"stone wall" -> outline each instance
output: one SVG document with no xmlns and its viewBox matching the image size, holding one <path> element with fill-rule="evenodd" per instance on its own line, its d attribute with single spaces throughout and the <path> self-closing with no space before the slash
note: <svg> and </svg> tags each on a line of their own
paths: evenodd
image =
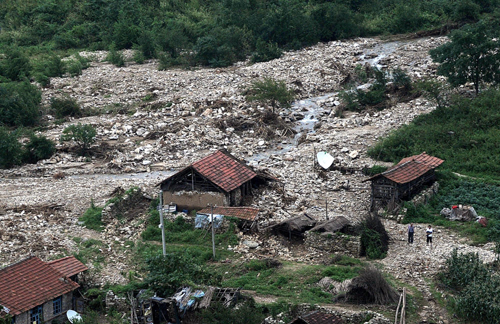
<svg viewBox="0 0 500 324">
<path fill-rule="evenodd" d="M 227 200 L 225 195 L 221 193 L 209 192 L 186 191 L 178 192 L 173 193 L 168 191 L 163 191 L 163 204 L 167 205 L 171 203 L 177 204 L 177 211 L 188 210 L 190 211 L 194 209 L 199 210 L 206 208 L 208 204 L 211 204 L 219 206 L 227 206 L 228 204 Z"/>
<path fill-rule="evenodd" d="M 334 233 L 330 233 L 306 232 L 304 242 L 307 247 L 315 248 L 323 251 L 335 254 L 351 256 L 352 257 L 358 257 L 360 253 L 360 247 L 361 245 L 359 236 L 348 235 L 338 232 Z"/>
<path fill-rule="evenodd" d="M 428 189 L 423 190 L 410 201 L 415 205 L 426 204 L 427 204 L 430 199 L 436 194 L 437 194 L 439 188 L 439 184 L 436 180 Z"/>
</svg>

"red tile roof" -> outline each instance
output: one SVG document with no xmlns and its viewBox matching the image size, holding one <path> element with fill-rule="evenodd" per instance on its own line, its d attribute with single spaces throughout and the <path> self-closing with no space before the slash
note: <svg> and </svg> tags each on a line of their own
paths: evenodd
<svg viewBox="0 0 500 324">
<path fill-rule="evenodd" d="M 318 311 L 314 311 L 316 312 L 308 313 L 310 314 L 300 316 L 299 319 L 308 324 L 342 324 L 343 322 L 342 318 L 338 316 L 331 314 L 325 313 Z M 291 323 L 299 322 L 296 320 Z"/>
<path fill-rule="evenodd" d="M 60 272 L 65 276 L 70 277 L 84 271 L 89 270 L 86 266 L 73 256 L 69 256 L 53 261 L 47 262 L 50 266 Z"/>
<path fill-rule="evenodd" d="M 397 164 L 399 165 L 403 164 L 409 161 L 414 161 L 423 163 L 434 168 L 438 167 L 440 165 L 445 161 L 443 160 L 429 155 L 424 152 L 423 153 L 405 158 L 404 158 Z"/>
<path fill-rule="evenodd" d="M 220 150 L 196 162 L 191 165 L 197 172 L 218 186 L 226 192 L 229 192 L 241 186 L 258 175 L 249 167 L 240 162 L 233 156 L 227 152 Z"/>
<path fill-rule="evenodd" d="M 420 162 L 414 161 L 408 161 L 382 173 L 381 175 L 397 183 L 402 184 L 407 183 L 423 175 L 434 168 L 426 164 Z"/>
<path fill-rule="evenodd" d="M 257 216 L 259 211 L 257 208 L 245 207 L 213 207 L 213 213 L 216 214 L 231 217 L 236 217 L 244 220 L 248 220 L 253 221 Z M 206 214 L 211 215 L 211 208 L 206 208 L 197 212 L 201 214 Z"/>
<path fill-rule="evenodd" d="M 401 184 L 407 183 L 423 175 L 429 171 L 436 168 L 444 162 L 444 160 L 428 155 L 424 151 L 423 153 L 402 159 L 398 164 L 390 168 L 386 171 L 376 175 L 363 181 L 373 180 L 381 176 L 385 177 L 390 180 L 395 182 Z"/>
<path fill-rule="evenodd" d="M 80 286 L 66 277 L 61 273 L 35 256 L 27 259 L 6 267 L 0 270 L 0 304 L 8 308 L 11 315 L 18 315 L 34 307 L 42 304 L 52 299 L 72 291 Z"/>
</svg>

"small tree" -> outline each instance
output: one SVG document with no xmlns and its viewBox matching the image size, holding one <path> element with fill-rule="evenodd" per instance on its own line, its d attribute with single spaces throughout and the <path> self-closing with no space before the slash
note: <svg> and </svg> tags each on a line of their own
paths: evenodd
<svg viewBox="0 0 500 324">
<path fill-rule="evenodd" d="M 272 108 L 272 112 L 275 113 L 275 109 L 279 106 L 289 108 L 295 97 L 293 90 L 288 89 L 284 81 L 279 81 L 272 78 L 265 78 L 262 80 L 258 80 L 253 82 L 248 90 L 246 98 L 250 101 L 258 101 L 265 104 L 270 104 Z"/>
<path fill-rule="evenodd" d="M 91 125 L 87 124 L 83 125 L 80 122 L 76 125 L 72 125 L 65 128 L 61 137 L 61 141 L 71 141 L 71 140 L 75 141 L 80 148 L 80 154 L 85 155 L 88 151 L 93 143 L 95 142 L 96 138 L 95 138 L 97 134 L 95 128 Z"/>
<path fill-rule="evenodd" d="M 22 149 L 21 144 L 18 140 L 18 136 L 17 132 L 10 132 L 5 127 L 0 127 L 0 168 L 9 168 L 13 166 L 21 163 L 22 155 Z"/>
<path fill-rule="evenodd" d="M 437 73 L 447 77 L 449 82 L 452 86 L 462 85 L 468 82 L 472 82 L 477 95 L 481 83 L 491 83 L 495 84 L 500 82 L 500 38 L 492 32 L 498 33 L 498 29 L 493 27 L 482 21 L 473 25 L 467 25 L 451 33 L 450 36 L 451 41 L 436 48 L 429 52 L 433 60 L 442 64 L 438 68 Z"/>
<path fill-rule="evenodd" d="M 444 107 L 447 103 L 447 96 L 449 88 L 446 84 L 439 81 L 435 79 L 427 78 L 420 81 L 416 82 L 415 87 L 415 91 L 420 92 L 428 99 L 434 101 L 438 108 Z"/>
</svg>

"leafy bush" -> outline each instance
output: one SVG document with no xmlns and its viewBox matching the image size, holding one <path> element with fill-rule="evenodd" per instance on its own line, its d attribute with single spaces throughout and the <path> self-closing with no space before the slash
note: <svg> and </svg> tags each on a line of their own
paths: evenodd
<svg viewBox="0 0 500 324">
<path fill-rule="evenodd" d="M 265 104 L 269 104 L 272 108 L 272 112 L 274 113 L 276 108 L 280 106 L 286 108 L 290 106 L 295 96 L 294 92 L 292 90 L 288 89 L 285 82 L 272 79 L 273 78 L 265 78 L 262 80 L 258 80 L 252 83 L 250 87 L 247 91 L 246 99 L 250 101 L 257 101 L 261 102 Z"/>
<path fill-rule="evenodd" d="M 0 125 L 3 124 L 10 126 L 33 126 L 38 123 L 40 115 L 39 107 L 41 100 L 41 93 L 36 87 L 27 82 L 22 82 L 18 83 L 12 82 L 7 83 L 0 83 Z"/>
<path fill-rule="evenodd" d="M 389 240 L 389 236 L 385 228 L 380 219 L 377 215 L 373 214 L 368 214 L 364 219 L 362 223 L 361 236 L 361 255 L 366 255 L 367 258 L 372 259 L 380 259 L 385 258 L 386 254 L 388 250 Z"/>
<path fill-rule="evenodd" d="M 5 58 L 0 61 L 0 76 L 4 76 L 12 81 L 24 81 L 28 79 L 31 73 L 32 67 L 30 63 L 29 58 L 18 48 L 14 48 L 10 47 L 5 52 Z"/>
<path fill-rule="evenodd" d="M 74 117 L 78 117 L 82 115 L 82 112 L 78 103 L 75 99 L 69 97 L 65 97 L 55 98 L 55 97 L 51 99 L 51 103 L 50 107 L 55 111 L 56 118 L 60 119 L 69 116 Z"/>
<path fill-rule="evenodd" d="M 378 304 L 383 305 L 396 302 L 398 297 L 398 294 L 385 279 L 380 271 L 373 267 L 366 267 L 361 272 L 359 276 L 353 279 L 351 285 L 350 285 L 346 294 L 346 299 L 352 302 L 361 303 Z"/>
<path fill-rule="evenodd" d="M 116 45 L 114 43 L 110 46 L 109 51 L 106 60 L 118 67 L 122 67 L 125 65 L 125 61 L 124 57 L 122 53 L 117 51 L 116 49 Z"/>
<path fill-rule="evenodd" d="M 9 168 L 16 165 L 20 164 L 22 159 L 22 149 L 21 144 L 18 139 L 18 132 L 11 132 L 7 129 L 3 127 L 0 127 L 0 168 Z"/>
<path fill-rule="evenodd" d="M 66 68 L 69 74 L 73 77 L 78 76 L 82 74 L 83 67 L 80 61 L 76 60 L 70 60 L 66 62 Z"/>
<path fill-rule="evenodd" d="M 251 57 L 251 63 L 262 62 L 266 62 L 278 58 L 282 57 L 282 51 L 276 43 L 272 43 L 266 42 L 259 38 L 256 43 L 256 47 L 255 51 Z"/>
<path fill-rule="evenodd" d="M 216 285 L 220 284 L 221 277 L 209 271 L 201 262 L 186 251 L 183 253 L 169 253 L 165 256 L 161 255 L 154 256 L 147 259 L 147 267 L 149 271 L 146 281 L 151 289 L 161 296 L 166 297 L 170 296 L 180 287 L 184 285 L 192 285 L 199 284 Z"/>
<path fill-rule="evenodd" d="M 95 129 L 92 125 L 87 124 L 83 125 L 80 122 L 76 125 L 72 125 L 65 128 L 61 137 L 61 141 L 71 141 L 69 140 L 75 141 L 80 148 L 80 154 L 85 155 L 89 150 L 92 144 L 95 142 L 97 133 Z"/>
<path fill-rule="evenodd" d="M 211 324 L 258 324 L 262 322 L 266 316 L 263 313 L 263 309 L 256 305 L 253 299 L 248 299 L 233 309 L 225 306 L 221 303 L 214 304 L 210 309 L 204 309 L 201 313 L 202 323 Z"/>
<path fill-rule="evenodd" d="M 55 143 L 49 139 L 42 135 L 38 136 L 34 134 L 30 134 L 29 141 L 25 144 L 24 148 L 23 157 L 23 162 L 28 163 L 35 163 L 41 160 L 50 158 L 54 154 L 55 150 Z"/>
</svg>

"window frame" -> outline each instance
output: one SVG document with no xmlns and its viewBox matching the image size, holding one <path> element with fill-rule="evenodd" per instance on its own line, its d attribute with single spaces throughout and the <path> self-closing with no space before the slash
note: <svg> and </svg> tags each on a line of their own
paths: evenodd
<svg viewBox="0 0 500 324">
<path fill-rule="evenodd" d="M 62 314 L 63 310 L 62 303 L 62 296 L 60 296 L 58 297 L 53 299 L 53 315 L 55 316 L 61 314 Z M 56 311 L 59 310 L 58 312 Z M 60 309 L 57 309 L 58 308 Z"/>
<path fill-rule="evenodd" d="M 43 305 L 38 305 L 40 306 L 36 306 L 30 310 L 30 323 L 36 322 L 36 324 L 41 324 L 43 321 Z"/>
</svg>

